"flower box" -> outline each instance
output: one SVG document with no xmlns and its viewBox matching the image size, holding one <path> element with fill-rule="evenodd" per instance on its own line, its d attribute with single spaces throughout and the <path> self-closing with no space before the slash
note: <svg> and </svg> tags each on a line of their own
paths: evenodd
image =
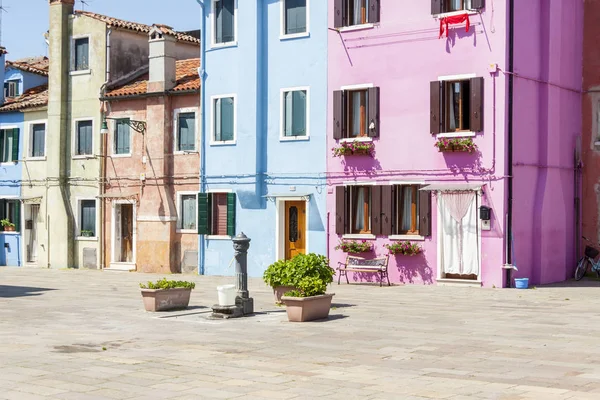
<svg viewBox="0 0 600 400">
<path fill-rule="evenodd" d="M 372 157 L 374 152 L 374 146 L 373 142 L 351 141 L 353 142 L 343 142 L 337 147 L 332 148 L 333 153 L 334 157 L 338 157 L 356 155 L 367 155 Z"/>
<path fill-rule="evenodd" d="M 471 138 L 440 138 L 433 146 L 437 147 L 439 152 L 465 152 L 472 153 L 476 151 L 477 147 Z"/>
<path fill-rule="evenodd" d="M 355 254 L 371 252 L 374 247 L 372 243 L 365 241 L 367 240 L 357 241 L 352 240 L 350 241 L 341 241 L 335 248 L 335 250 L 341 250 L 345 253 Z"/>
<path fill-rule="evenodd" d="M 385 246 L 388 250 L 390 254 L 395 255 L 415 256 L 422 253 L 422 249 L 419 245 L 412 243 L 409 241 L 403 241 L 390 244 L 386 244 Z"/>
</svg>

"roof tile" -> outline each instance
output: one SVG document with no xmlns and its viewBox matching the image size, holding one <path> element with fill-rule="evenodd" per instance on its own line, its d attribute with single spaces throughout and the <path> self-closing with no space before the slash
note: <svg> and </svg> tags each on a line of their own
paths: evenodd
<svg viewBox="0 0 600 400">
<path fill-rule="evenodd" d="M 48 85 L 42 85 L 30 89 L 20 96 L 15 98 L 7 98 L 4 104 L 0 108 L 0 112 L 20 111 L 25 109 L 46 106 L 48 103 Z"/>
</svg>

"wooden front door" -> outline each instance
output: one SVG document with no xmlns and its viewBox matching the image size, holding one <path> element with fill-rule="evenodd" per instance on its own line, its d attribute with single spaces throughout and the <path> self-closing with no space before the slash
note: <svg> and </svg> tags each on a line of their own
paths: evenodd
<svg viewBox="0 0 600 400">
<path fill-rule="evenodd" d="M 132 262 L 133 258 L 133 206 L 130 204 L 121 204 L 121 257 L 120 262 Z"/>
<path fill-rule="evenodd" d="M 289 201 L 285 203 L 285 258 L 290 259 L 299 254 L 306 254 L 306 202 L 302 201 Z"/>
</svg>

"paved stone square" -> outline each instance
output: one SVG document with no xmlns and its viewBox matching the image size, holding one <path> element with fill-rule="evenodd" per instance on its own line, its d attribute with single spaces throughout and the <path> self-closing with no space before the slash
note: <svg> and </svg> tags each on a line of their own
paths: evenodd
<svg viewBox="0 0 600 400">
<path fill-rule="evenodd" d="M 224 321 L 207 320 L 211 305 L 216 302 L 216 284 L 231 283 L 233 278 L 185 277 L 198 283 L 188 310 L 155 314 L 144 312 L 138 284 L 161 276 L 113 272 L 0 268 L 0 399 L 230 399 L 537 399 L 600 399 L 600 282 L 591 281 L 525 290 L 485 289 L 427 286 L 395 286 L 391 288 L 365 285 L 332 285 L 331 290 L 336 293 L 330 320 L 310 323 L 288 323 L 284 309 L 273 305 L 272 292 L 258 279 L 250 280 L 250 288 L 258 313 L 253 317 Z"/>
</svg>

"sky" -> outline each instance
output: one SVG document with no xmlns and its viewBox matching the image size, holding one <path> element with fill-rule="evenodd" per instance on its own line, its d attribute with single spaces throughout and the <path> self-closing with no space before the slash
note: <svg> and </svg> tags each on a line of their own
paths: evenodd
<svg viewBox="0 0 600 400">
<path fill-rule="evenodd" d="M 81 0 L 76 0 L 75 9 L 83 9 L 90 11 L 126 20 L 150 25 L 156 23 L 168 25 L 179 31 L 200 29 L 201 19 L 201 10 L 196 0 L 83 0 L 89 5 L 83 5 Z M 2 36 L 1 43 L 8 51 L 7 60 L 14 60 L 26 57 L 48 55 L 47 48 L 43 35 L 48 29 L 48 18 L 49 0 L 0 0 L 6 11 L 2 13 L 2 24 L 1 28 Z"/>
</svg>

